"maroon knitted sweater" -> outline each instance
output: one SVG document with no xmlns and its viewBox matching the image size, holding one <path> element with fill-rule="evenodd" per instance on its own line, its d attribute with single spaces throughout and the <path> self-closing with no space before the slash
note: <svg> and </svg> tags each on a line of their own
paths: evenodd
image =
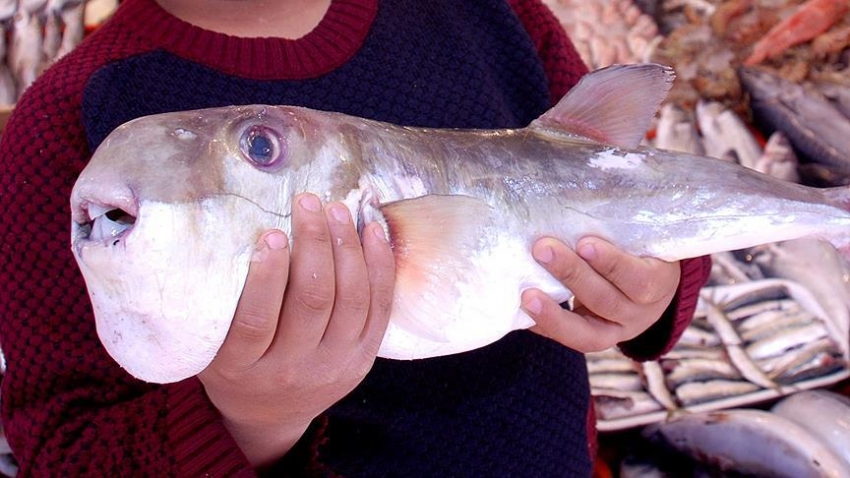
<svg viewBox="0 0 850 478">
<path fill-rule="evenodd" d="M 586 70 L 552 14 L 536 0 L 487 1 L 335 0 L 322 23 L 300 40 L 242 39 L 201 30 L 172 17 L 150 0 L 126 0 L 114 18 L 40 78 L 21 99 L 0 143 L 0 341 L 9 366 L 2 384 L 2 420 L 23 475 L 78 476 L 226 476 L 254 474 L 195 378 L 168 385 L 145 384 L 132 378 L 112 361 L 97 339 L 90 304 L 69 247 L 69 196 L 72 185 L 98 143 L 118 124 L 147 113 L 242 103 L 288 103 L 335 110 L 402 124 L 453 127 L 518 127 L 527 124 L 570 88 Z M 363 385 L 325 415 L 282 464 L 282 469 L 370 476 L 386 475 L 489 474 L 494 470 L 521 475 L 584 474 L 590 470 L 587 424 L 589 393 L 582 355 L 526 331 L 514 333 L 490 347 L 456 356 L 410 363 L 379 360 Z M 669 348 L 687 324 L 708 270 L 706 259 L 683 261 L 680 289 L 668 312 L 648 332 L 621 347 L 637 358 L 653 357 Z"/>
</svg>

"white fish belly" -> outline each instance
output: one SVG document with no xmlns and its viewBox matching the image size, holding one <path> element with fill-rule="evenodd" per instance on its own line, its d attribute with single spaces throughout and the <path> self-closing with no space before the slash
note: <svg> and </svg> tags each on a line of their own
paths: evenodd
<svg viewBox="0 0 850 478">
<path fill-rule="evenodd" d="M 492 246 L 479 251 L 469 258 L 469 267 L 451 271 L 452 278 L 445 277 L 433 286 L 413 295 L 403 288 L 397 287 L 392 316 L 378 355 L 385 358 L 400 359 L 418 359 L 464 352 L 491 344 L 510 332 L 531 327 L 535 323 L 520 307 L 521 292 L 531 288 L 540 289 L 559 302 L 566 302 L 572 295 L 567 289 L 536 262 L 530 254 L 531 246 L 524 238 L 503 234 Z M 424 318 L 429 321 L 427 333 L 423 333 L 423 328 L 409 325 L 411 317 Z"/>
</svg>

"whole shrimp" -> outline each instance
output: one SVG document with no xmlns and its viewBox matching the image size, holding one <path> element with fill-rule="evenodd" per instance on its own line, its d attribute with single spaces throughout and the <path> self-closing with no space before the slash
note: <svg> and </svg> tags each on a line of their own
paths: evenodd
<svg viewBox="0 0 850 478">
<path fill-rule="evenodd" d="M 748 66 L 756 65 L 767 59 L 777 56 L 792 46 L 811 40 L 826 31 L 850 10 L 850 3 L 846 0 L 809 0 L 800 6 L 796 12 L 770 29 L 767 34 L 754 45 L 752 53 L 743 63 Z"/>
</svg>

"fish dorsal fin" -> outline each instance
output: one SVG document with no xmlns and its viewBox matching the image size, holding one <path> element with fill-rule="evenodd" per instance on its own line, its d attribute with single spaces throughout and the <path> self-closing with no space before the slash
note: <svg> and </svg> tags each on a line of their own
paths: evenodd
<svg viewBox="0 0 850 478">
<path fill-rule="evenodd" d="M 472 277 L 467 276 L 475 270 L 473 257 L 485 235 L 484 229 L 491 224 L 492 209 L 485 202 L 468 196 L 452 195 L 430 195 L 417 198 L 401 200 L 383 205 L 379 208 L 386 222 L 396 261 L 396 280 L 392 319 L 394 323 L 412 333 L 436 342 L 447 342 L 449 338 L 445 332 L 458 317 L 454 316 L 455 307 L 461 296 L 460 284 L 469 284 Z"/>
<path fill-rule="evenodd" d="M 652 120 L 673 84 L 675 77 L 673 69 L 659 64 L 646 63 L 644 64 L 614 65 L 588 73 L 551 109 L 530 124 L 530 128 L 537 131 L 578 136 L 624 148 L 633 148 L 639 145 L 650 126 Z"/>
</svg>

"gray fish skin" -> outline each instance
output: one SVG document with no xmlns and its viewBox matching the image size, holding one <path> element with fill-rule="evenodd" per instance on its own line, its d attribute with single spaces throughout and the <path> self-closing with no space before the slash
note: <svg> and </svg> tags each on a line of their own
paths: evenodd
<svg viewBox="0 0 850 478">
<path fill-rule="evenodd" d="M 826 446 L 806 430 L 793 422 L 773 413 L 752 409 L 732 409 L 724 411 L 688 414 L 671 418 L 666 422 L 647 426 L 642 433 L 645 437 L 667 444 L 701 462 L 712 464 L 722 470 L 764 476 L 798 478 L 806 477 L 835 478 L 850 476 L 850 468 Z"/>
<path fill-rule="evenodd" d="M 850 398 L 825 390 L 806 390 L 786 397 L 775 404 L 770 410 L 774 413 L 784 417 L 796 423 L 824 442 L 844 463 L 848 467 L 850 467 Z"/>
<path fill-rule="evenodd" d="M 409 359 L 456 353 L 489 344 L 510 331 L 534 324 L 518 305 L 521 292 L 533 286 L 564 302 L 572 295 L 531 258 L 530 249 L 535 239 L 548 234 L 573 244 L 584 235 L 602 236 L 629 253 L 672 261 L 803 236 L 815 236 L 844 248 L 850 229 L 846 189 L 819 190 L 785 182 L 716 159 L 636 147 L 656 107 L 632 112 L 642 120 L 611 113 L 626 97 L 609 94 L 611 107 L 597 106 L 594 85 L 617 85 L 621 73 L 647 79 L 642 88 L 628 84 L 630 94 L 647 95 L 659 89 L 661 99 L 673 78 L 669 70 L 655 65 L 630 65 L 589 74 L 559 105 L 526 128 L 503 130 L 454 130 L 413 128 L 291 106 L 252 105 L 163 114 L 137 119 L 119 127 L 105 140 L 79 178 L 72 194 L 72 247 L 89 289 L 101 338 L 110 353 L 135 376 L 154 382 L 177 381 L 197 373 L 209 363 L 226 335 L 247 270 L 253 245 L 264 230 L 277 227 L 288 233 L 292 196 L 311 191 L 326 201 L 343 200 L 359 220 L 382 220 L 393 245 L 399 271 L 392 317 L 380 356 Z M 613 131 L 591 140 L 564 126 L 573 108 L 600 114 Z M 274 158 L 269 165 L 253 164 L 246 144 L 260 135 Z M 593 136 L 593 127 L 577 131 Z M 601 142 L 608 137 L 620 147 Z"/>
<path fill-rule="evenodd" d="M 754 68 L 740 68 L 739 75 L 742 83 L 752 96 L 752 107 L 755 113 L 774 128 L 782 131 L 791 141 L 793 145 L 811 161 L 821 163 L 844 173 L 850 172 L 850 120 L 834 107 L 831 102 L 822 96 L 801 86 L 762 70 Z"/>
</svg>

